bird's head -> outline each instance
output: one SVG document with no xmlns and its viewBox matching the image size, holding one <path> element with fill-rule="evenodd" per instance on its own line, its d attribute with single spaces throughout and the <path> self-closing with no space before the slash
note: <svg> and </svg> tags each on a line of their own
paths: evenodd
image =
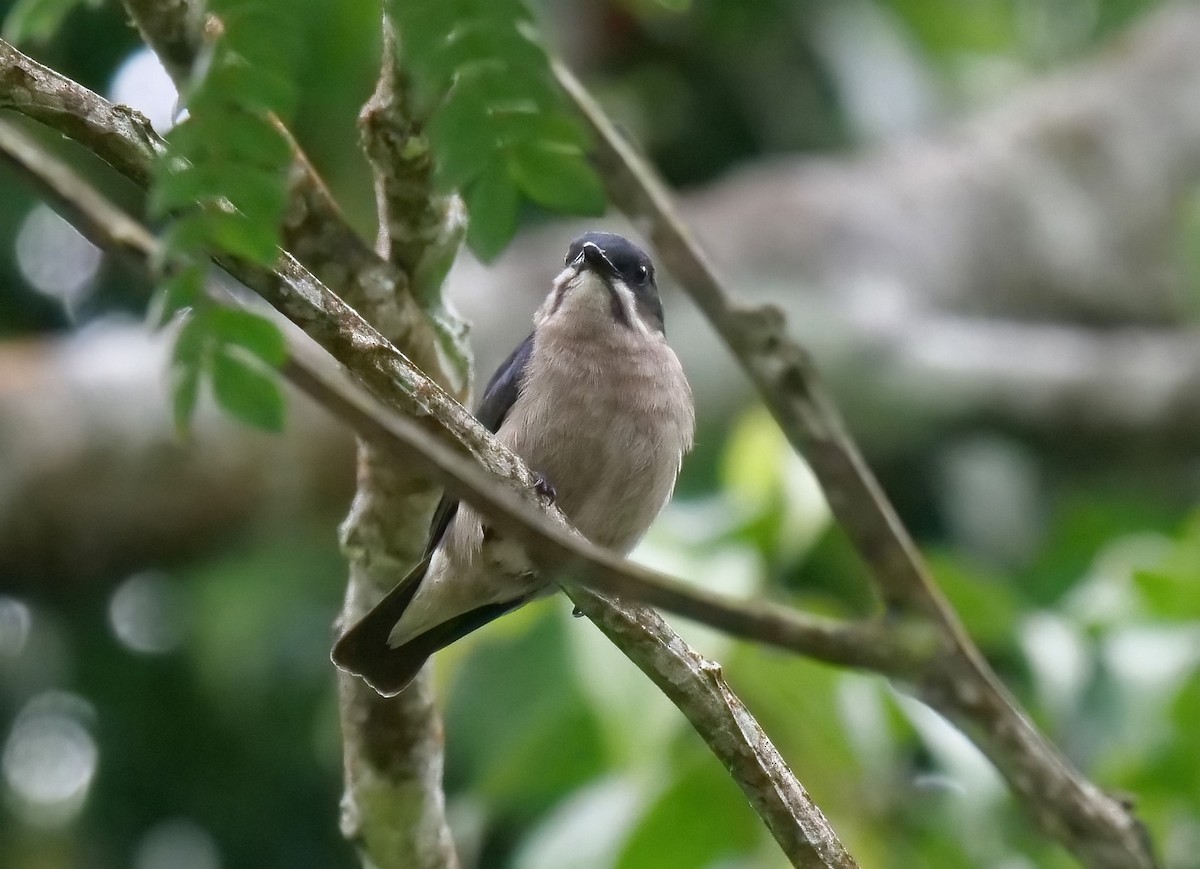
<svg viewBox="0 0 1200 869">
<path fill-rule="evenodd" d="M 564 316 L 578 316 L 586 312 L 594 316 L 608 317 L 621 327 L 659 334 L 665 333 L 663 311 L 655 278 L 655 269 L 650 257 L 638 246 L 621 236 L 605 232 L 589 232 L 572 241 L 565 258 L 564 269 L 555 279 L 553 289 L 542 310 L 542 319 Z"/>
</svg>

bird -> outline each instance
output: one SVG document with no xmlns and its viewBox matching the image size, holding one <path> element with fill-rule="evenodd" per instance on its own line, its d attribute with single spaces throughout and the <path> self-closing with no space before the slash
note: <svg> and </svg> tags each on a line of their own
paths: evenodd
<svg viewBox="0 0 1200 869">
<path fill-rule="evenodd" d="M 538 492 L 556 505 L 587 540 L 625 555 L 633 549 L 671 497 L 683 458 L 694 442 L 695 414 L 692 393 L 679 359 L 666 340 L 663 310 L 652 260 L 637 244 L 611 232 L 587 232 L 570 243 L 562 268 L 534 316 L 532 333 L 512 351 L 488 382 L 475 412 L 476 418 L 535 472 Z M 361 677 L 382 696 L 396 695 L 412 681 L 432 654 L 487 623 L 555 588 L 492 535 L 480 513 L 446 494 L 434 512 L 424 557 L 382 600 L 336 641 L 331 656 L 338 668 Z"/>
</svg>

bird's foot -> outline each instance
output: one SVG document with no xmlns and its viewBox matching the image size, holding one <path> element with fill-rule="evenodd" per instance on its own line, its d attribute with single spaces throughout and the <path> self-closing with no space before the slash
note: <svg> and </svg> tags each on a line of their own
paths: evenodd
<svg viewBox="0 0 1200 869">
<path fill-rule="evenodd" d="M 537 473 L 534 486 L 535 492 L 545 500 L 548 505 L 553 505 L 556 501 L 557 495 L 555 487 L 544 477 Z"/>
</svg>

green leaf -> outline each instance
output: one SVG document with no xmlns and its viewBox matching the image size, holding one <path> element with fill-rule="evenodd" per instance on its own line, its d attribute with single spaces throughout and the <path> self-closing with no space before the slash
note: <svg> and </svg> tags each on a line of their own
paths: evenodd
<svg viewBox="0 0 1200 869">
<path fill-rule="evenodd" d="M 222 348 L 213 357 L 211 367 L 213 391 L 219 405 L 234 417 L 251 426 L 274 432 L 282 431 L 285 419 L 285 400 L 277 377 L 267 372 L 263 367 Z"/>
<path fill-rule="evenodd" d="M 737 865 L 739 856 L 748 857 L 760 840 L 758 825 L 743 796 L 724 770 L 697 749 L 691 749 L 682 771 L 668 779 L 669 784 L 642 816 L 632 831 L 616 865 L 618 869 L 634 869 L 651 866 L 661 869 L 700 869 L 724 864 Z"/>
<path fill-rule="evenodd" d="M 291 71 L 295 66 L 297 51 L 301 50 L 301 34 L 295 26 L 280 26 L 281 15 L 295 12 L 294 3 L 285 4 L 275 0 L 248 2 L 244 0 L 222 0 L 217 4 L 224 28 L 223 48 L 236 59 L 243 60 L 260 72 L 265 69 Z"/>
<path fill-rule="evenodd" d="M 176 431 L 181 435 L 185 434 L 189 429 L 198 399 L 201 369 L 195 366 L 172 366 L 171 373 L 172 414 Z"/>
<path fill-rule="evenodd" d="M 247 216 L 256 219 L 281 214 L 285 201 L 284 180 L 281 173 L 248 166 L 227 165 L 215 163 L 187 164 L 159 173 L 148 206 L 156 216 L 200 204 L 210 204 L 226 199 Z"/>
<path fill-rule="evenodd" d="M 1157 618 L 1175 621 L 1192 621 L 1200 618 L 1200 586 L 1194 573 L 1188 576 L 1162 570 L 1142 570 L 1134 572 L 1134 582 L 1148 611 Z"/>
<path fill-rule="evenodd" d="M 202 265 L 195 264 L 176 271 L 164 280 L 152 307 L 150 322 L 157 327 L 165 325 L 176 313 L 194 306 L 200 301 L 205 275 L 205 270 Z"/>
<path fill-rule="evenodd" d="M 436 87 L 444 87 L 449 81 L 437 80 L 426 71 L 431 64 L 431 59 L 444 45 L 448 34 L 454 26 L 458 11 L 453 2 L 409 2 L 405 0 L 393 0 L 386 5 L 399 33 L 403 34 L 403 44 L 400 49 L 402 60 L 416 69 Z"/>
<path fill-rule="evenodd" d="M 464 68 L 481 61 L 495 65 L 502 75 L 504 71 L 521 70 L 537 75 L 547 63 L 545 50 L 512 25 L 493 27 L 484 21 L 476 20 L 467 26 L 455 27 L 436 53 L 430 55 L 426 68 L 435 75 L 448 80 Z"/>
<path fill-rule="evenodd" d="M 272 266 L 279 257 L 279 235 L 275 220 L 268 218 L 254 219 L 243 213 L 214 210 L 204 215 L 204 222 L 207 235 L 207 243 L 231 254 L 242 257 L 265 266 Z"/>
<path fill-rule="evenodd" d="M 548 208 L 561 212 L 594 215 L 603 214 L 606 198 L 599 178 L 578 149 L 525 142 L 519 144 L 510 151 L 510 170 L 516 183 L 531 199 Z"/>
<path fill-rule="evenodd" d="M 230 121 L 215 124 L 199 123 L 191 117 L 172 128 L 167 137 L 172 147 L 180 154 L 196 159 L 218 159 L 267 168 L 277 168 L 286 166 L 291 157 L 291 146 L 281 132 L 266 118 L 248 112 L 236 111 L 231 113 Z"/>
<path fill-rule="evenodd" d="M 233 344 L 244 349 L 268 365 L 277 368 L 285 362 L 288 356 L 285 338 L 279 328 L 268 319 L 245 309 L 220 306 L 213 308 L 209 315 L 212 330 L 219 342 L 226 344 Z"/>
<path fill-rule="evenodd" d="M 211 351 L 212 337 L 206 311 L 194 311 L 187 315 L 176 338 L 170 365 L 170 380 L 174 423 L 177 431 L 183 434 L 189 427 L 197 401 L 201 376 L 205 368 Z"/>
<path fill-rule="evenodd" d="M 465 197 L 470 217 L 467 232 L 467 242 L 479 258 L 486 262 L 498 255 L 515 233 L 520 202 L 519 191 L 514 181 L 499 163 L 494 163 L 469 187 Z"/>
<path fill-rule="evenodd" d="M 452 88 L 443 104 L 429 124 L 428 134 L 435 147 L 437 180 L 439 188 L 449 190 L 465 186 L 483 171 L 496 151 L 498 138 L 490 119 L 486 101 L 481 91 L 470 82 L 464 81 Z"/>
<path fill-rule="evenodd" d="M 498 111 L 493 113 L 492 122 L 502 142 L 506 144 L 515 144 L 521 142 L 536 142 L 546 146 L 582 151 L 590 144 L 590 138 L 585 128 L 577 119 L 562 113 L 517 113 Z"/>
<path fill-rule="evenodd" d="M 186 105 L 193 118 L 212 113 L 219 116 L 227 114 L 231 106 L 246 112 L 273 112 L 282 116 L 290 115 L 295 105 L 298 94 L 295 83 L 277 70 L 250 63 L 244 58 L 221 53 L 210 68 L 200 87 L 190 95 Z"/>
<path fill-rule="evenodd" d="M 954 607 L 972 637 L 984 647 L 999 647 L 1011 645 L 1016 634 L 1016 626 L 1020 611 L 1019 603 L 1011 586 L 1003 578 L 992 575 L 949 553 L 933 552 L 929 554 L 929 563 L 938 585 Z"/>
<path fill-rule="evenodd" d="M 211 311 L 207 309 L 191 312 L 185 316 L 175 342 L 171 361 L 173 365 L 201 367 L 211 347 L 212 334 L 210 317 Z"/>
</svg>

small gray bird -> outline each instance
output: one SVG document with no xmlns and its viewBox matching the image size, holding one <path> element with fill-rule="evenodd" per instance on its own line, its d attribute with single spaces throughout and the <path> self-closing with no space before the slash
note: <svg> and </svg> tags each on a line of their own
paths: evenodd
<svg viewBox="0 0 1200 869">
<path fill-rule="evenodd" d="M 534 319 L 534 329 L 500 367 L 488 383 L 475 416 L 539 476 L 539 491 L 553 499 L 575 527 L 592 542 L 624 554 L 632 550 L 669 499 L 684 455 L 693 445 L 694 402 L 680 363 L 665 339 L 663 312 L 650 257 L 632 242 L 611 233 L 589 232 L 570 244 L 563 269 Z M 408 685 L 431 654 L 505 613 L 553 590 L 549 582 L 514 564 L 471 507 L 445 495 L 436 510 L 424 559 L 373 609 L 335 644 L 331 658 L 340 668 L 361 676 L 382 695 L 391 696 Z"/>
</svg>

